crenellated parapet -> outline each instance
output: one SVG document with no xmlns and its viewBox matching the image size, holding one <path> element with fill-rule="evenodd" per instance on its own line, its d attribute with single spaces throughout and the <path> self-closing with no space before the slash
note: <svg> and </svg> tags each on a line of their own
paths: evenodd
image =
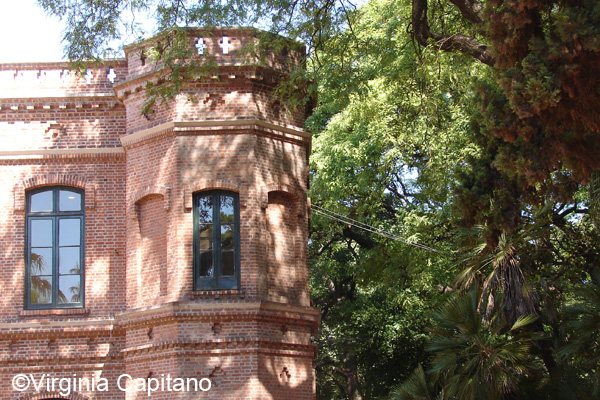
<svg viewBox="0 0 600 400">
<path fill-rule="evenodd" d="M 250 65 L 260 66 L 284 73 L 289 72 L 291 67 L 297 65 L 302 66 L 305 60 L 306 54 L 305 47 L 297 42 L 267 33 L 253 28 L 239 27 L 229 28 L 219 27 L 210 29 L 189 28 L 185 30 L 187 45 L 191 51 L 188 58 L 203 62 L 210 62 L 219 67 Z M 154 59 L 153 54 L 159 53 L 174 39 L 166 34 L 163 34 L 126 46 L 124 50 L 128 61 L 128 79 L 147 75 L 163 68 L 163 64 Z M 280 43 L 276 46 L 278 50 L 266 49 L 259 42 L 261 38 L 273 42 L 276 37 Z"/>
<path fill-rule="evenodd" d="M 125 79 L 127 74 L 127 65 L 125 60 L 104 61 L 101 66 L 91 67 L 79 72 L 72 70 L 70 65 L 66 62 L 38 63 L 10 63 L 0 64 L 0 99 L 19 98 L 39 98 L 107 96 L 114 96 L 113 85 Z"/>
</svg>

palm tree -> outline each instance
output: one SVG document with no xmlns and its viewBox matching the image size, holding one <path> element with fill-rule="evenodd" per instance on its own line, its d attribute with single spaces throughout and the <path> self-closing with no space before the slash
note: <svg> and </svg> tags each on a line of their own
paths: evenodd
<svg viewBox="0 0 600 400">
<path fill-rule="evenodd" d="M 444 398 L 464 400 L 486 399 L 497 400 L 513 398 L 518 392 L 518 385 L 521 378 L 531 372 L 531 362 L 530 349 L 534 341 L 539 339 L 539 335 L 528 330 L 522 329 L 536 320 L 536 315 L 521 316 L 508 328 L 500 302 L 481 305 L 481 292 L 476 285 L 471 291 L 463 294 L 450 301 L 433 315 L 434 325 L 432 336 L 425 349 L 435 353 L 430 372 L 442 382 Z"/>
<path fill-rule="evenodd" d="M 51 297 L 52 288 L 51 283 L 47 279 L 43 279 L 40 275 L 45 269 L 46 261 L 42 255 L 32 252 L 31 251 L 30 260 L 30 279 L 31 283 L 30 294 L 30 300 L 32 304 L 47 303 Z"/>
<path fill-rule="evenodd" d="M 394 390 L 390 394 L 390 400 L 444 400 L 444 394 L 443 390 L 438 392 L 436 386 L 431 384 L 431 381 L 427 379 L 432 377 L 428 377 L 421 364 L 419 364 L 410 377 Z"/>
<path fill-rule="evenodd" d="M 532 258 L 540 250 L 536 248 L 536 243 L 548 233 L 548 226 L 544 222 L 552 204 L 549 204 L 538 211 L 534 219 L 541 223 L 531 224 L 509 234 L 504 231 L 499 237 L 495 247 L 490 247 L 483 239 L 482 234 L 480 241 L 464 259 L 466 267 L 455 279 L 456 284 L 463 289 L 467 289 L 474 284 L 479 284 L 481 288 L 480 307 L 485 302 L 487 307 L 498 306 L 503 310 L 506 330 L 520 319 L 526 316 L 534 315 L 539 317 L 539 298 L 535 290 L 528 282 L 525 271 L 528 266 L 530 275 L 534 269 Z M 557 386 L 561 379 L 561 373 L 549 341 L 545 339 L 536 342 L 536 348 L 548 372 L 552 383 Z M 541 319 L 537 319 L 527 328 L 543 334 L 544 328 Z M 479 226 L 479 232 L 483 233 L 483 228 Z"/>
<path fill-rule="evenodd" d="M 527 250 L 531 237 L 527 232 L 509 235 L 504 231 L 500 236 L 496 247 L 490 249 L 489 245 L 481 238 L 480 242 L 474 246 L 463 261 L 467 266 L 455 279 L 455 283 L 462 289 L 469 289 L 474 283 L 481 286 L 481 302 L 486 301 L 490 307 L 496 304 L 494 297 L 497 292 L 501 293 L 502 307 L 505 314 L 505 320 L 508 325 L 514 324 L 520 317 L 528 315 L 537 315 L 536 306 L 538 300 L 534 291 L 526 282 L 518 254 Z M 483 232 L 480 227 L 479 232 Z"/>
</svg>

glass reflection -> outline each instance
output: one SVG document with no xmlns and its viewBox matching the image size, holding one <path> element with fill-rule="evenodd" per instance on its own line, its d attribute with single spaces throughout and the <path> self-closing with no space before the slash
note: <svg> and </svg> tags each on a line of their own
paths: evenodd
<svg viewBox="0 0 600 400">
<path fill-rule="evenodd" d="M 207 225 L 200 225 L 198 231 L 198 246 L 199 250 L 212 250 L 213 246 L 213 233 L 212 224 Z"/>
<path fill-rule="evenodd" d="M 72 191 L 64 190 L 59 190 L 59 211 L 81 211 L 81 194 Z"/>
<path fill-rule="evenodd" d="M 30 211 L 35 212 L 49 212 L 53 210 L 53 191 L 49 190 L 50 191 L 45 191 L 33 194 L 30 197 Z"/>
<path fill-rule="evenodd" d="M 80 245 L 80 219 L 59 219 L 59 246 L 63 246 Z"/>
<path fill-rule="evenodd" d="M 229 225 L 222 225 L 221 228 L 221 248 L 226 250 L 235 248 L 234 247 L 234 228 L 233 230 L 234 225 L 233 224 Z"/>
<path fill-rule="evenodd" d="M 59 249 L 59 270 L 60 274 L 80 274 L 80 247 L 63 247 Z"/>
<path fill-rule="evenodd" d="M 59 278 L 59 286 L 58 303 L 77 303 L 81 301 L 80 296 L 80 282 L 81 280 L 79 275 L 61 275 Z"/>
<path fill-rule="evenodd" d="M 220 195 L 220 221 L 223 225 L 223 223 L 234 223 L 234 198 L 230 196 Z"/>
<path fill-rule="evenodd" d="M 213 211 L 212 196 L 199 197 L 199 203 L 197 208 L 198 216 L 198 223 L 213 223 Z"/>
<path fill-rule="evenodd" d="M 27 237 L 26 246 L 28 253 L 27 287 L 28 295 L 28 304 L 46 307 L 66 303 L 70 304 L 81 303 L 82 293 L 81 261 L 83 257 L 82 248 L 83 201 L 84 195 L 73 189 L 65 188 L 50 188 L 50 189 L 30 194 L 27 198 Z M 33 213 L 47 213 L 40 217 Z"/>
<path fill-rule="evenodd" d="M 32 219 L 30 224 L 31 244 L 32 247 L 52 247 L 52 220 L 48 219 Z"/>
<path fill-rule="evenodd" d="M 47 304 L 51 303 L 52 286 L 51 282 L 52 276 L 31 276 L 30 279 L 31 284 L 30 289 L 31 304 Z"/>
<path fill-rule="evenodd" d="M 212 277 L 213 275 L 213 255 L 212 251 L 208 251 L 206 252 L 202 252 L 200 255 L 200 276 L 203 277 Z"/>
<path fill-rule="evenodd" d="M 227 251 L 221 251 L 221 276 L 235 276 L 234 259 L 234 250 L 229 250 Z"/>
<path fill-rule="evenodd" d="M 48 275 L 52 274 L 52 248 L 32 248 L 30 254 L 30 275 Z"/>
</svg>

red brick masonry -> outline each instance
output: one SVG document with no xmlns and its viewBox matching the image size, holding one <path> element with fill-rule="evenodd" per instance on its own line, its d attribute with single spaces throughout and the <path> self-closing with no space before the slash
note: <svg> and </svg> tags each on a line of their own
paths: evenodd
<svg viewBox="0 0 600 400">
<path fill-rule="evenodd" d="M 253 31 L 221 28 L 204 37 L 204 56 L 214 57 L 221 69 L 209 79 L 191 83 L 169 105 L 155 105 L 153 114 L 144 117 L 140 110 L 146 98 L 146 81 L 159 78 L 165 69 L 144 57 L 151 40 L 126 47 L 126 60 L 108 61 L 81 77 L 69 72 L 67 63 L 0 64 L 0 231 L 2 303 L 0 310 L 0 399 L 286 399 L 315 399 L 315 379 L 312 364 L 316 349 L 310 340 L 318 328 L 320 313 L 309 303 L 307 247 L 309 204 L 307 193 L 310 135 L 303 131 L 305 112 L 288 110 L 273 97 L 273 89 L 283 75 L 274 56 L 266 66 L 241 61 L 239 49 L 253 39 Z M 82 308 L 27 309 L 25 300 L 26 192 L 44 186 L 68 186 L 85 190 L 85 300 Z M 235 290 L 193 291 L 193 194 L 214 188 L 238 193 L 240 224 L 240 288 Z M 210 390 L 204 391 L 175 386 L 189 378 L 210 379 Z M 30 384 L 26 390 L 18 391 L 14 379 L 20 373 Z M 226 55 L 219 44 L 226 40 L 231 47 Z M 140 385 L 163 385 L 150 392 Z"/>
</svg>

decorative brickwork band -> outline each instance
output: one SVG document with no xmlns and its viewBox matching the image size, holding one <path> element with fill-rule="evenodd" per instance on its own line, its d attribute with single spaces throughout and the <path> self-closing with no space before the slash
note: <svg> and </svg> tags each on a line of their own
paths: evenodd
<svg viewBox="0 0 600 400">
<path fill-rule="evenodd" d="M 171 188 L 167 186 L 161 185 L 154 185 L 152 186 L 148 186 L 136 192 L 133 197 L 133 200 L 130 206 L 130 213 L 131 219 L 137 219 L 138 214 L 137 210 L 137 206 L 140 200 L 150 195 L 162 195 L 164 203 L 163 206 L 164 210 L 167 211 L 171 208 Z"/>
<path fill-rule="evenodd" d="M 89 397 L 78 394 L 71 394 L 67 396 L 59 396 L 59 394 L 55 392 L 41 391 L 43 392 L 37 392 L 33 394 L 28 394 L 18 398 L 18 400 L 37 400 L 56 399 L 60 398 L 64 399 L 73 400 L 90 400 Z"/>
<path fill-rule="evenodd" d="M 44 175 L 38 175 L 26 178 L 16 184 L 14 188 L 14 211 L 25 211 L 25 191 L 42 186 L 71 186 L 84 189 L 85 193 L 85 209 L 93 209 L 95 206 L 95 197 L 96 187 L 95 183 L 86 178 L 77 175 L 61 174 L 48 174 Z"/>
</svg>

